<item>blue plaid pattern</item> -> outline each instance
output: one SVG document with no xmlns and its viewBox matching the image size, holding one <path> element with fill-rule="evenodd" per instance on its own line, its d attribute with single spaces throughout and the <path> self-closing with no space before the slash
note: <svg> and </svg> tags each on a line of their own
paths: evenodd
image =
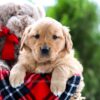
<svg viewBox="0 0 100 100">
<path fill-rule="evenodd" d="M 71 77 L 68 81 L 68 83 L 67 83 L 65 92 L 61 95 L 59 99 L 62 100 L 69 100 L 72 95 L 73 97 L 74 92 L 75 94 L 76 89 L 80 82 L 80 76 L 74 75 L 76 76 Z"/>
<path fill-rule="evenodd" d="M 1 76 L 2 80 L 0 80 L 0 93 L 3 97 L 4 100 L 18 100 L 18 99 L 23 97 L 23 100 L 26 100 L 26 98 L 24 98 L 25 93 L 26 94 L 30 92 L 29 91 L 26 87 L 26 86 L 22 84 L 22 86 L 16 88 L 12 88 L 10 85 L 9 80 L 9 76 L 4 77 L 3 74 L 0 74 L 0 78 Z"/>
</svg>

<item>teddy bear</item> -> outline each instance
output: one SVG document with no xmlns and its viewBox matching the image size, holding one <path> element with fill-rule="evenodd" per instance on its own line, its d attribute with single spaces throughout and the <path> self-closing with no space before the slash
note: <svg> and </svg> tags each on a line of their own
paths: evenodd
<svg viewBox="0 0 100 100">
<path fill-rule="evenodd" d="M 16 34 L 16 36 L 20 37 L 22 35 L 20 34 L 24 32 L 23 31 L 25 28 L 26 27 L 31 24 L 32 24 L 39 19 L 45 16 L 45 12 L 43 8 L 36 5 L 30 6 L 32 5 L 26 4 L 21 4 L 7 3 L 8 4 L 0 5 L 0 25 L 4 25 L 8 27 L 10 30 Z"/>
<path fill-rule="evenodd" d="M 17 60 L 17 59 L 19 52 L 19 47 L 22 34 L 24 30 L 28 25 L 33 24 L 39 19 L 45 16 L 45 12 L 43 8 L 34 4 L 35 5 L 25 4 L 21 4 L 9 3 L 5 3 L 7 4 L 0 5 L 0 34 L 2 33 L 3 34 L 5 33 L 6 34 L 5 31 L 5 29 L 7 33 L 11 35 L 11 34 L 15 35 L 12 37 L 15 38 L 19 41 L 19 43 L 15 43 L 13 40 L 14 44 L 14 52 L 15 50 L 14 54 L 14 58 L 12 59 L 8 57 L 3 57 L 3 60 L 0 54 L 0 61 L 2 64 L 2 62 L 6 63 L 5 62 L 10 66 L 12 66 Z M 5 51 L 4 54 L 5 55 L 7 56 L 8 54 L 10 57 L 10 53 L 6 51 L 9 51 L 10 48 L 10 46 L 3 46 L 9 42 L 11 42 L 7 41 L 7 43 L 4 41 L 8 40 L 10 39 L 7 39 L 8 35 L 1 35 L 0 36 L 0 53 L 1 55 L 3 51 Z M 12 52 L 13 50 L 11 51 L 9 52 Z M 11 37 L 13 36 L 8 36 Z"/>
</svg>

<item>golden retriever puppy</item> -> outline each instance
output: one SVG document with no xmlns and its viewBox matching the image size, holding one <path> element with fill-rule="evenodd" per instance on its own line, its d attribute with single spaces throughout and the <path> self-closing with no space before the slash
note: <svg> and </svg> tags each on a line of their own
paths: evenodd
<svg viewBox="0 0 100 100">
<path fill-rule="evenodd" d="M 74 57 L 74 53 L 72 49 L 72 42 L 68 27 L 66 27 L 61 24 L 55 20 L 51 18 L 45 17 L 46 18 L 42 18 L 35 23 L 36 24 L 31 25 L 27 28 L 23 34 L 22 40 L 21 43 L 21 49 L 18 61 L 14 66 L 11 71 L 10 73 L 10 77 L 9 79 L 12 86 L 12 87 L 16 87 L 23 83 L 25 78 L 26 72 L 41 73 L 50 73 L 52 72 L 51 84 L 50 88 L 52 92 L 56 95 L 60 95 L 61 94 L 65 91 L 66 85 L 67 80 L 72 76 L 76 74 L 78 74 L 82 77 L 83 68 L 79 61 Z M 77 94 L 80 94 L 82 90 L 84 84 L 83 83 L 83 77 L 77 91 L 76 90 Z"/>
</svg>

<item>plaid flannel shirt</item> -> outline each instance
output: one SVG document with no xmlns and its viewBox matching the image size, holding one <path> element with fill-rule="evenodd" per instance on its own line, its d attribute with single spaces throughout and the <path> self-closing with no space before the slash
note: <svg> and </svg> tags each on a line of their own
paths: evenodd
<svg viewBox="0 0 100 100">
<path fill-rule="evenodd" d="M 59 97 L 53 95 L 50 90 L 50 85 L 51 75 L 49 74 L 29 74 L 26 76 L 24 84 L 23 84 L 20 86 L 16 88 L 12 88 L 10 85 L 9 80 L 9 71 L 5 70 L 0 70 L 0 100 L 69 100 L 72 95 L 74 94 L 77 87 L 80 81 L 80 76 L 76 75 L 75 75 L 69 79 L 66 85 L 66 89 L 64 93 Z"/>
</svg>

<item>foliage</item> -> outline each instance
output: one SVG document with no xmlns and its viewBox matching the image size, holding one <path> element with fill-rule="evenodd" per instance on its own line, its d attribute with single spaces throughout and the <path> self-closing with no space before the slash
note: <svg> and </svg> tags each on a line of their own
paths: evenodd
<svg viewBox="0 0 100 100">
<path fill-rule="evenodd" d="M 87 100 L 98 100 L 100 99 L 100 95 L 99 84 L 100 80 L 99 76 L 100 70 L 100 34 L 97 30 L 98 26 L 98 21 L 97 8 L 96 4 L 95 4 L 89 0 L 57 0 L 56 3 L 56 5 L 52 7 L 48 7 L 46 13 L 47 11 L 47 16 L 49 16 L 54 18 L 59 21 L 64 25 L 69 26 L 71 30 L 72 39 L 74 44 L 74 47 L 77 52 L 79 58 L 83 64 L 84 68 L 84 72 L 85 82 L 86 85 L 84 90 L 84 94 L 87 98 Z"/>
</svg>

